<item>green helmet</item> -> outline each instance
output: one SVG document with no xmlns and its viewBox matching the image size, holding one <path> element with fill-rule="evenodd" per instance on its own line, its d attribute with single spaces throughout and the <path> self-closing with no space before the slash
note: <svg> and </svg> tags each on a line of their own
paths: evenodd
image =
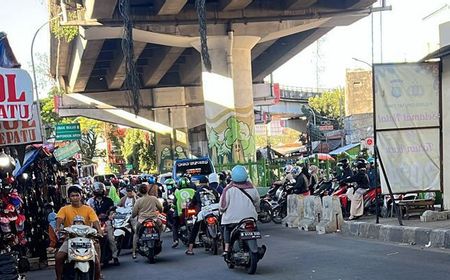
<svg viewBox="0 0 450 280">
<path fill-rule="evenodd" d="M 166 185 L 175 185 L 176 183 L 174 179 L 170 178 L 169 178 L 165 180 L 164 183 Z"/>
<path fill-rule="evenodd" d="M 190 182 L 188 178 L 184 177 L 182 177 L 178 182 L 178 188 L 182 189 L 183 188 L 188 188 L 190 186 Z"/>
</svg>

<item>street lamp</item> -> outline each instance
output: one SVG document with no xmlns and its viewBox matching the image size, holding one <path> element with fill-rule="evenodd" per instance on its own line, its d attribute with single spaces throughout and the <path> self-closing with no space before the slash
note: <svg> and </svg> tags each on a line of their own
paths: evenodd
<svg viewBox="0 0 450 280">
<path fill-rule="evenodd" d="M 365 61 L 361 60 L 357 58 L 352 57 L 352 59 L 358 62 L 359 62 L 363 63 L 367 65 L 371 68 L 372 68 L 372 64 L 369 63 Z"/>
<path fill-rule="evenodd" d="M 37 112 L 39 116 L 41 115 L 40 106 L 40 104 L 38 92 L 37 82 L 35 70 L 34 57 L 34 43 L 38 33 L 44 27 L 52 21 L 59 18 L 62 14 L 63 13 L 59 13 L 58 15 L 48 20 L 39 27 L 36 31 L 33 37 L 31 45 L 31 58 L 33 75 L 34 85 L 34 89 L 37 106 Z M 42 128 L 42 123 L 40 123 L 40 129 L 45 143 L 46 137 L 46 133 L 45 129 Z"/>
</svg>

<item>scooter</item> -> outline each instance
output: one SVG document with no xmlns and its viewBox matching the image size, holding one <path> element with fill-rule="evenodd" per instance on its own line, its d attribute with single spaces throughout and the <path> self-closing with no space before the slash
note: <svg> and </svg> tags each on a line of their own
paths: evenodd
<svg viewBox="0 0 450 280">
<path fill-rule="evenodd" d="M 264 256 L 266 249 L 265 245 L 258 247 L 257 240 L 261 238 L 261 233 L 257 230 L 256 220 L 253 218 L 245 218 L 231 231 L 230 254 L 224 258 L 228 268 L 232 269 L 236 266 L 240 266 L 245 267 L 248 274 L 254 274 L 257 268 L 257 264 Z"/>
<path fill-rule="evenodd" d="M 89 226 L 83 225 L 74 225 L 64 228 L 63 232 L 68 236 L 68 256 L 67 261 L 64 267 L 63 278 L 65 280 L 87 280 L 94 279 L 95 261 L 94 239 L 98 237 L 97 230 Z"/>
<path fill-rule="evenodd" d="M 150 218 L 145 220 L 140 228 L 138 235 L 139 236 L 138 243 L 138 252 L 143 256 L 147 258 L 151 264 L 156 263 L 156 256 L 161 252 L 162 248 L 162 242 L 160 236 L 159 230 L 157 229 L 157 225 L 158 221 L 154 218 Z"/>
<path fill-rule="evenodd" d="M 132 207 L 117 207 L 112 221 L 112 224 L 114 228 L 114 235 L 119 256 L 122 249 L 130 249 L 132 246 L 133 230 L 130 221 L 132 213 Z"/>
<path fill-rule="evenodd" d="M 213 255 L 217 255 L 219 247 L 222 243 L 222 233 L 220 229 L 219 214 L 219 205 L 216 203 L 206 206 L 202 206 L 202 212 L 206 213 L 203 219 L 203 224 L 205 227 L 205 231 L 199 234 L 199 238 L 202 242 L 206 250 L 212 251 Z"/>
</svg>

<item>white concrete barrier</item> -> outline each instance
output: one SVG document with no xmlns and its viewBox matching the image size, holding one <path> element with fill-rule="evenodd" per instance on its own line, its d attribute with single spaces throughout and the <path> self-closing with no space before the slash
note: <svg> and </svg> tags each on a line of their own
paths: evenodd
<svg viewBox="0 0 450 280">
<path fill-rule="evenodd" d="M 298 227 L 299 225 L 300 220 L 302 220 L 304 216 L 304 196 L 295 194 L 292 194 L 288 196 L 287 201 L 287 215 L 283 220 L 283 224 L 287 227 L 293 228 L 294 227 Z"/>
<path fill-rule="evenodd" d="M 341 207 L 339 198 L 335 196 L 324 196 L 322 199 L 323 208 L 322 206 L 322 218 L 320 222 L 316 226 L 316 231 L 320 234 L 335 232 L 342 227 L 344 221 Z"/>
<path fill-rule="evenodd" d="M 316 230 L 316 226 L 320 221 L 322 218 L 322 206 L 320 197 L 312 196 L 305 196 L 304 199 L 304 219 L 300 220 L 298 228 L 301 230 L 308 231 L 312 231 Z"/>
</svg>

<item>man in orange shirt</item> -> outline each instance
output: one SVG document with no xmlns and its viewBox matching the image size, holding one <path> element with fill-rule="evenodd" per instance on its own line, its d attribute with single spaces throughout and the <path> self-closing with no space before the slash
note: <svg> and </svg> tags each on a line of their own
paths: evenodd
<svg viewBox="0 0 450 280">
<path fill-rule="evenodd" d="M 80 186 L 71 186 L 68 190 L 68 196 L 72 204 L 63 207 L 57 212 L 56 231 L 57 236 L 62 224 L 66 227 L 71 226 L 76 216 L 80 216 L 84 218 L 86 225 L 94 227 L 100 235 L 103 235 L 98 218 L 94 210 L 89 206 L 82 204 L 81 199 L 82 199 Z M 63 267 L 64 263 L 67 258 L 68 248 L 68 242 L 65 240 L 55 257 L 55 264 L 56 280 L 62 280 Z M 96 244 L 95 248 L 97 252 L 95 267 L 95 276 L 96 280 L 100 280 L 100 264 L 99 257 L 100 251 L 98 246 Z"/>
</svg>

